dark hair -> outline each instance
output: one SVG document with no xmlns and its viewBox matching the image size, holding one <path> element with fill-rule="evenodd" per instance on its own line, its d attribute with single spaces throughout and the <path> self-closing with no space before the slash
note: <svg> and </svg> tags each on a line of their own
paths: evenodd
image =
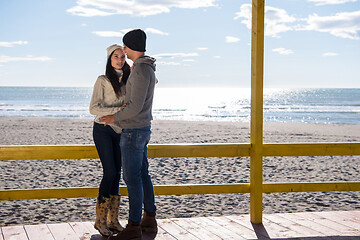
<svg viewBox="0 0 360 240">
<path fill-rule="evenodd" d="M 112 86 L 117 97 L 119 98 L 121 94 L 121 87 L 125 85 L 130 74 L 130 66 L 125 62 L 123 67 L 122 68 L 123 72 L 123 76 L 122 77 L 121 82 L 119 82 L 119 78 L 114 68 L 112 67 L 111 62 L 111 58 L 114 52 L 112 53 L 111 53 L 107 61 L 105 74 L 108 79 L 109 79 Z"/>
</svg>

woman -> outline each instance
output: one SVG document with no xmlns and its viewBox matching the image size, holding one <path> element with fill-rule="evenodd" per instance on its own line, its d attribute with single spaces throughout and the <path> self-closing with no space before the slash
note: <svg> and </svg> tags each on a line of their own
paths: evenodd
<svg viewBox="0 0 360 240">
<path fill-rule="evenodd" d="M 103 177 L 100 184 L 96 207 L 96 220 L 94 226 L 103 236 L 110 236 L 114 232 L 121 232 L 123 228 L 118 221 L 118 214 L 120 202 L 119 188 L 121 168 L 120 135 L 122 128 L 115 123 L 105 126 L 103 122 L 100 122 L 99 117 L 106 115 L 113 114 L 123 109 L 125 94 L 125 88 L 126 82 L 130 73 L 130 68 L 125 59 L 125 54 L 121 45 L 113 44 L 107 48 L 107 62 L 105 75 L 99 76 L 94 86 L 92 97 L 89 108 L 92 115 L 96 115 L 93 130 L 93 137 L 95 144 L 103 169 Z"/>
</svg>

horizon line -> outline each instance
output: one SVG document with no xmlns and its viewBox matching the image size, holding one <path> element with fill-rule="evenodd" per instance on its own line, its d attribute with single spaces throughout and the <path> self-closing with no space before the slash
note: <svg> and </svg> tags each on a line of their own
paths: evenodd
<svg viewBox="0 0 360 240">
<path fill-rule="evenodd" d="M 207 87 L 201 86 L 161 86 L 155 88 L 165 88 L 169 89 L 180 88 L 196 88 L 209 89 L 216 88 L 227 89 L 231 88 L 246 89 L 251 89 L 251 87 L 231 86 L 205 86 Z M 265 87 L 264 85 L 264 89 L 315 89 L 319 88 L 328 89 L 359 89 L 360 87 L 327 87 L 313 86 L 283 87 Z M 0 87 L 14 87 L 12 88 L 21 87 L 25 87 L 23 88 L 30 87 L 28 88 L 35 87 L 39 87 L 44 88 L 48 87 L 49 88 L 93 88 L 93 86 L 44 86 L 38 85 L 30 86 L 26 85 L 12 86 L 7 86 L 0 85 Z"/>
</svg>

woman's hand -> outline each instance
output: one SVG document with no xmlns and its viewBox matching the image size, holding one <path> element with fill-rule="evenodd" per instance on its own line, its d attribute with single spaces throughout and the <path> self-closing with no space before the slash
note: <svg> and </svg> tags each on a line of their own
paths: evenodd
<svg viewBox="0 0 360 240">
<path fill-rule="evenodd" d="M 114 122 L 114 118 L 113 115 L 106 115 L 108 116 L 104 116 L 99 119 L 101 121 L 99 122 L 104 122 L 104 126 L 108 125 Z"/>
<path fill-rule="evenodd" d="M 120 110 L 123 110 L 126 106 L 128 104 L 124 104 L 122 105 Z"/>
</svg>

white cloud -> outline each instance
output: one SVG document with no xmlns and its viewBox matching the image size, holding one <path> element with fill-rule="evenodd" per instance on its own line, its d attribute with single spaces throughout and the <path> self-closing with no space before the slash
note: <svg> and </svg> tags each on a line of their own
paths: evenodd
<svg viewBox="0 0 360 240">
<path fill-rule="evenodd" d="M 74 15 L 85 17 L 103 16 L 107 16 L 117 14 L 114 12 L 107 12 L 92 8 L 87 8 L 80 6 L 76 6 L 67 10 L 67 12 L 71 13 Z"/>
<path fill-rule="evenodd" d="M 338 56 L 338 54 L 336 53 L 330 52 L 326 52 L 328 53 L 324 53 L 321 55 L 325 57 L 334 56 Z"/>
<path fill-rule="evenodd" d="M 4 63 L 18 61 L 49 61 L 53 59 L 45 56 L 41 57 L 34 57 L 30 56 L 24 57 L 16 57 L 4 56 L 0 56 L 0 63 Z"/>
<path fill-rule="evenodd" d="M 300 20 L 307 23 L 294 27 L 292 23 L 296 22 L 295 18 L 287 14 L 285 10 L 267 6 L 265 8 L 265 35 L 267 36 L 278 37 L 278 33 L 295 30 L 304 30 L 326 32 L 338 37 L 353 39 L 360 39 L 358 33 L 360 30 L 360 11 L 350 12 L 344 12 L 338 13 L 334 16 L 327 16 L 321 17 L 316 14 L 310 15 L 308 18 Z M 240 8 L 240 12 L 237 12 L 234 19 L 243 19 L 241 22 L 251 29 L 251 4 L 243 4 Z M 311 0 L 314 1 L 324 3 L 348 1 L 351 0 Z"/>
<path fill-rule="evenodd" d="M 247 28 L 251 29 L 251 23 L 252 5 L 250 4 L 242 4 L 240 7 L 240 12 L 236 12 L 235 14 L 237 15 L 233 18 L 236 20 L 240 18 L 245 18 L 240 22 L 247 26 Z"/>
<path fill-rule="evenodd" d="M 147 16 L 170 12 L 170 8 L 181 8 L 192 9 L 209 7 L 213 7 L 216 0 L 153 0 L 151 1 L 137 0 L 78 0 L 77 5 L 67 10 L 70 14 L 87 17 L 100 16 L 107 16 L 117 14 L 123 14 L 139 16 Z"/>
<path fill-rule="evenodd" d="M 196 57 L 200 55 L 197 53 L 161 53 L 163 54 L 159 54 L 153 55 L 151 56 L 159 60 L 160 59 L 163 61 L 157 61 L 156 64 L 161 65 L 166 65 L 175 66 L 179 65 L 188 66 L 188 65 L 177 62 L 171 61 L 172 62 L 167 62 L 166 59 L 170 59 L 173 60 L 176 58 L 188 58 L 186 59 L 182 59 L 183 62 L 192 62 L 196 61 L 193 59 L 189 59 L 189 57 Z"/>
<path fill-rule="evenodd" d="M 269 6 L 265 6 L 265 36 L 279 37 L 278 34 L 284 32 L 288 31 L 293 30 L 293 27 L 288 25 L 296 21 L 296 19 L 288 14 L 285 10 Z M 234 18 L 235 20 L 240 18 L 244 20 L 240 22 L 246 25 L 248 29 L 251 29 L 251 22 L 252 4 L 243 4 L 240 8 L 240 12 L 235 13 L 236 15 Z"/>
<path fill-rule="evenodd" d="M 146 33 L 150 33 L 155 34 L 162 35 L 166 36 L 170 34 L 161 31 L 157 29 L 151 28 L 146 28 L 145 31 Z"/>
<path fill-rule="evenodd" d="M 213 56 L 213 58 L 214 58 L 218 59 L 222 57 L 220 56 Z"/>
<path fill-rule="evenodd" d="M 276 48 L 271 51 L 276 52 L 280 54 L 281 55 L 286 55 L 293 54 L 293 51 L 289 49 L 281 48 Z"/>
<path fill-rule="evenodd" d="M 356 11 L 354 12 L 346 12 L 338 13 L 334 16 L 326 16 L 322 17 L 315 14 L 309 16 L 306 20 L 307 25 L 299 27 L 298 30 L 309 30 L 329 33 L 337 37 L 346 38 L 357 40 L 360 39 L 358 33 L 360 30 L 360 11 Z"/>
<path fill-rule="evenodd" d="M 92 32 L 92 33 L 97 35 L 101 37 L 122 37 L 129 31 L 134 29 L 124 29 L 117 32 L 118 31 L 96 31 Z M 145 31 L 147 34 L 149 33 L 163 35 L 168 35 L 168 33 L 165 33 L 157 29 L 151 28 L 146 28 Z"/>
<path fill-rule="evenodd" d="M 16 45 L 25 45 L 29 43 L 26 41 L 15 41 L 13 42 L 0 42 L 0 47 L 14 47 Z"/>
<path fill-rule="evenodd" d="M 208 50 L 208 48 L 206 47 L 201 47 L 197 48 L 197 50 L 204 51 L 204 50 Z"/>
<path fill-rule="evenodd" d="M 240 41 L 240 39 L 236 37 L 228 36 L 226 36 L 225 39 L 226 42 L 229 43 L 234 43 Z"/>
<path fill-rule="evenodd" d="M 357 2 L 357 0 L 306 0 L 309 2 L 314 2 L 316 6 L 327 5 L 344 4 L 344 3 L 353 2 Z"/>
<path fill-rule="evenodd" d="M 168 62 L 160 61 L 158 62 L 157 60 L 156 64 L 159 65 L 164 65 L 175 66 L 180 65 L 180 63 L 174 62 Z"/>
<path fill-rule="evenodd" d="M 176 58 L 181 58 L 190 57 L 199 56 L 199 54 L 197 53 L 162 53 L 164 54 L 159 54 L 153 55 L 151 56 L 158 59 L 167 58 L 173 59 Z"/>
<path fill-rule="evenodd" d="M 123 32 L 109 31 L 96 31 L 92 32 L 92 33 L 97 35 L 101 37 L 123 37 L 124 35 L 124 33 Z"/>
</svg>

